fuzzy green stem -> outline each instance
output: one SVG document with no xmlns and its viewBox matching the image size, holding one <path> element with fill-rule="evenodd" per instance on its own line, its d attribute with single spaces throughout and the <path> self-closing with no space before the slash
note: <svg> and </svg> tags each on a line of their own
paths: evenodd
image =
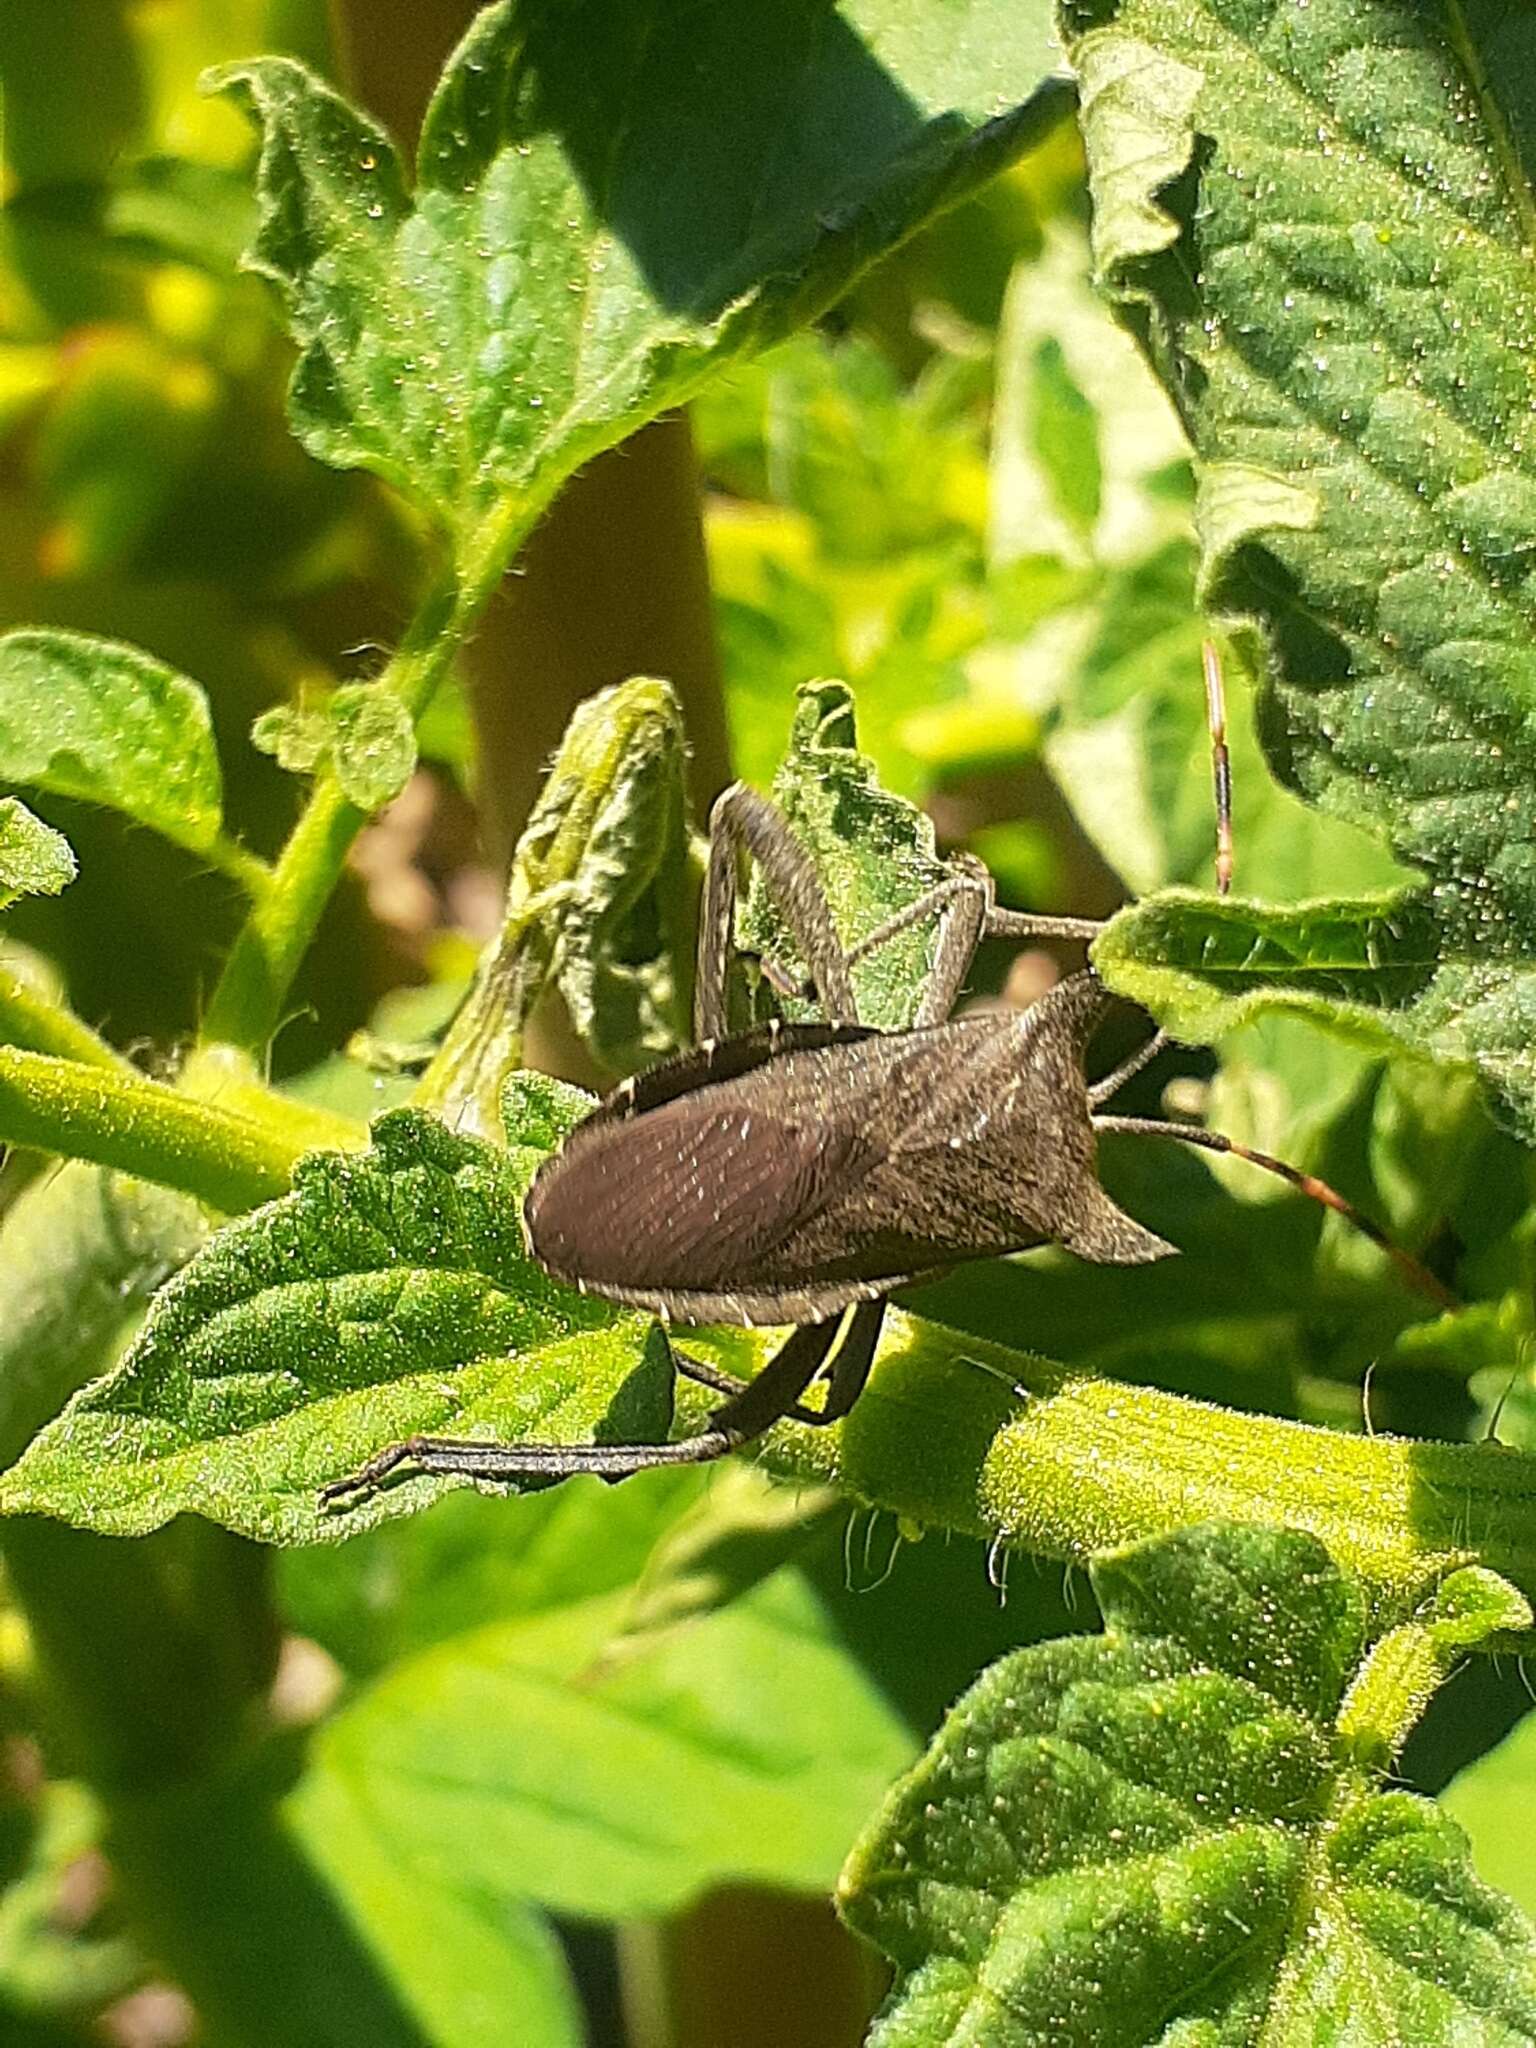
<svg viewBox="0 0 1536 2048">
<path fill-rule="evenodd" d="M 250 916 L 233 945 L 209 1005 L 201 1038 L 257 1052 L 265 1047 L 280 1024 L 286 996 L 367 815 L 344 798 L 332 769 L 318 776 L 309 801 L 274 868 L 266 875 Z M 376 686 L 396 695 L 414 720 L 420 717 L 517 550 L 541 514 L 559 479 L 551 479 L 541 491 L 505 500 L 468 540 L 458 564 L 433 581 Z"/>
<path fill-rule="evenodd" d="M 278 1027 L 287 993 L 341 873 L 346 856 L 367 815 L 347 801 L 330 769 L 318 777 L 309 801 L 229 955 L 208 1009 L 202 1037 L 255 1051 L 264 1047 Z M 480 600 L 466 596 L 456 576 L 449 572 L 433 584 L 377 686 L 396 694 L 414 718 L 420 715 L 449 665 Z"/>
<path fill-rule="evenodd" d="M 235 840 L 219 835 L 205 851 L 209 864 L 241 888 L 253 902 L 260 902 L 271 885 L 273 871 L 269 863 Z"/>
<path fill-rule="evenodd" d="M 314 1139 L 306 1119 L 297 1130 L 267 1124 L 190 1097 L 143 1077 L 12 1047 L 0 1047 L 0 1141 L 111 1167 L 192 1196 L 218 1210 L 237 1214 L 288 1191 L 294 1160 Z"/>
<path fill-rule="evenodd" d="M 845 1423 L 825 1430 L 782 1424 L 763 1442 L 763 1462 L 786 1476 L 829 1482 L 917 1526 L 953 1529 L 1076 1563 L 1123 1543 L 1214 1518 L 1309 1529 L 1368 1587 L 1384 1626 L 1406 1614 L 1452 1568 L 1475 1561 L 1504 1576 L 1529 1597 L 1536 1592 L 1536 1458 L 1494 1444 L 1466 1445 L 1347 1435 L 1280 1419 L 1234 1412 L 1158 1390 L 1073 1374 L 1061 1366 L 893 1310 L 871 1384 Z M 688 1333 L 684 1348 L 708 1351 L 730 1370 L 749 1372 L 774 1333 Z M 696 1427 L 715 1399 L 690 1384 L 679 1399 L 683 1427 Z"/>
<path fill-rule="evenodd" d="M 128 1062 L 64 1005 L 54 1002 L 6 966 L 0 964 L 0 1040 L 6 1044 L 94 1066 L 124 1072 L 131 1071 Z"/>
</svg>

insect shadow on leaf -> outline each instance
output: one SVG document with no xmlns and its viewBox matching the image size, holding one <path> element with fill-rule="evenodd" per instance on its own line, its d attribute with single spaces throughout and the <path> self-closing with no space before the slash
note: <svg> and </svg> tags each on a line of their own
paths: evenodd
<svg viewBox="0 0 1536 2048">
<path fill-rule="evenodd" d="M 1437 1280 L 1332 1188 L 1292 1166 L 1198 1126 L 1113 1114 L 1102 1107 L 1166 1042 L 1159 1031 L 1101 1080 L 1086 1079 L 1086 1053 L 1112 997 L 1090 967 L 1069 976 L 1025 1011 L 950 1015 L 983 938 L 1091 940 L 1099 924 L 999 909 L 988 870 L 962 855 L 950 875 L 845 950 L 817 869 L 777 807 L 741 784 L 715 803 L 700 923 L 694 1047 L 621 1084 L 538 1171 L 524 1204 L 531 1253 L 552 1276 L 584 1292 L 681 1322 L 800 1326 L 747 1384 L 675 1350 L 679 1370 L 725 1397 L 702 1431 L 672 1442 L 538 1446 L 419 1436 L 397 1444 L 321 1493 L 328 1504 L 364 1495 L 402 1466 L 491 1482 L 592 1472 L 616 1479 L 650 1467 L 707 1462 L 742 1447 L 785 1418 L 822 1427 L 846 1415 L 867 1383 L 889 1294 L 958 1264 L 1054 1243 L 1095 1264 L 1144 1264 L 1176 1249 L 1118 1208 L 1097 1179 L 1098 1131 L 1167 1138 L 1246 1159 L 1346 1216 L 1442 1306 L 1452 1299 Z M 755 860 L 805 963 L 825 1020 L 728 1032 L 726 1009 L 739 867 Z M 936 919 L 933 966 L 911 1029 L 885 1033 L 858 1023 L 851 969 L 902 932 Z M 1230 787 L 1219 671 L 1209 648 L 1205 662 L 1216 796 L 1218 888 L 1231 881 Z M 800 992 L 799 979 L 765 962 L 774 985 Z M 820 1406 L 802 1400 L 819 1376 L 827 1383 Z"/>
</svg>

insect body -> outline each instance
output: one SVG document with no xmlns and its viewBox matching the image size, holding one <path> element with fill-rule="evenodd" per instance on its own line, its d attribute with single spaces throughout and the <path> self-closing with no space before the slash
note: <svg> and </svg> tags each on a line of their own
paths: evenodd
<svg viewBox="0 0 1536 2048">
<path fill-rule="evenodd" d="M 1098 984 L 1087 974 L 1066 982 L 1023 1015 L 984 1014 L 890 1036 L 850 1026 L 774 1025 L 669 1062 L 608 1098 L 536 1176 L 524 1212 L 533 1255 L 556 1277 L 613 1299 L 693 1322 L 814 1323 L 965 1260 L 992 1257 L 1054 1240 L 1093 1262 L 1141 1263 L 1174 1249 L 1117 1209 L 1095 1178 L 1093 1124 L 1082 1062 L 1087 1040 L 1106 1003 Z"/>
<path fill-rule="evenodd" d="M 986 870 L 969 863 L 845 952 L 819 878 L 779 811 L 740 785 L 716 802 L 701 917 L 694 1050 L 620 1086 L 537 1175 L 524 1208 L 529 1248 L 554 1276 L 614 1301 L 647 1306 L 675 1320 L 801 1325 L 747 1386 L 675 1351 L 678 1368 L 728 1396 L 700 1434 L 667 1444 L 543 1446 L 415 1437 L 324 1491 L 331 1502 L 368 1490 L 401 1464 L 493 1480 L 592 1471 L 611 1475 L 722 1456 L 786 1416 L 821 1425 L 845 1414 L 865 1384 L 889 1292 L 954 1263 L 1057 1240 L 1093 1259 L 1140 1263 L 1172 1249 L 1112 1205 L 1094 1173 L 1093 1102 L 1081 1061 L 1107 997 L 1091 973 L 1071 978 L 1023 1016 L 947 1020 L 982 935 L 1091 937 L 1095 925 L 997 912 Z M 827 1022 L 727 1034 L 726 995 L 739 857 L 756 859 L 807 964 Z M 911 1031 L 885 1035 L 858 1025 L 850 977 L 853 962 L 921 919 L 938 918 L 934 966 Z M 802 1406 L 800 1396 L 825 1371 L 827 1392 L 819 1408 Z"/>
<path fill-rule="evenodd" d="M 1083 1060 L 1108 997 L 1091 970 L 1070 977 L 1022 1015 L 949 1016 L 982 936 L 1092 938 L 1095 924 L 997 911 L 987 872 L 970 862 L 845 952 L 819 878 L 780 812 L 740 785 L 716 803 L 702 910 L 694 1049 L 613 1092 L 536 1174 L 523 1215 L 532 1254 L 556 1279 L 679 1321 L 800 1325 L 756 1378 L 745 1385 L 676 1349 L 678 1369 L 727 1397 L 699 1434 L 664 1444 L 529 1445 L 418 1437 L 394 1446 L 321 1496 L 334 1502 L 368 1490 L 401 1464 L 493 1481 L 590 1471 L 616 1477 L 651 1466 L 706 1461 L 739 1447 L 785 1417 L 822 1425 L 845 1415 L 866 1383 L 888 1294 L 958 1263 L 1056 1242 L 1093 1263 L 1134 1264 L 1160 1259 L 1174 1249 L 1112 1204 L 1096 1177 L 1095 1132 L 1109 1129 L 1170 1138 L 1245 1157 L 1342 1211 L 1394 1256 L 1410 1280 L 1446 1300 L 1440 1285 L 1330 1189 L 1292 1168 L 1199 1128 L 1112 1115 L 1099 1108 L 1161 1042 L 1160 1034 L 1105 1079 L 1089 1084 Z M 725 998 L 740 854 L 756 859 L 803 956 L 827 1021 L 727 1034 Z M 937 917 L 933 967 L 912 1030 L 882 1034 L 857 1023 L 850 967 L 901 930 Z M 821 1375 L 828 1384 L 819 1407 L 800 1399 Z"/>
</svg>

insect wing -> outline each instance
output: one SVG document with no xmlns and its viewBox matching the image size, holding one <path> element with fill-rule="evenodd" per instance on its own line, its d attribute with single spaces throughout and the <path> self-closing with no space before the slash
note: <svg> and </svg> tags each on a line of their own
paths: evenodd
<svg viewBox="0 0 1536 2048">
<path fill-rule="evenodd" d="M 729 1291 L 733 1279 L 789 1236 L 878 1156 L 857 1131 L 720 1100 L 707 1092 L 679 1097 L 643 1115 L 616 1121 L 594 1119 L 537 1175 L 524 1210 L 535 1255 L 553 1274 L 596 1287 L 675 1293 Z"/>
</svg>

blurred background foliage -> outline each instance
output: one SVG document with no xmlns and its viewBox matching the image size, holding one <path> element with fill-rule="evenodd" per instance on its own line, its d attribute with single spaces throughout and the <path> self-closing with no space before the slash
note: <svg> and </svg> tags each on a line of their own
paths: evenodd
<svg viewBox="0 0 1536 2048">
<path fill-rule="evenodd" d="M 1083 163 L 1068 121 L 1023 163 L 870 273 L 833 316 L 712 387 L 693 410 L 723 714 L 733 772 L 765 786 L 783 747 L 795 686 L 814 675 L 845 676 L 883 780 L 929 808 L 945 844 L 979 852 L 1013 904 L 1092 915 L 1165 882 L 1209 879 L 1212 828 L 1188 459 L 1171 407 L 1089 286 Z M 231 825 L 269 854 L 293 819 L 295 786 L 248 738 L 259 712 L 374 671 L 409 615 L 422 558 L 409 514 L 373 480 L 311 462 L 284 423 L 289 354 L 264 287 L 236 267 L 251 221 L 249 128 L 194 83 L 205 64 L 285 49 L 334 77 L 388 66 L 395 14 L 284 0 L 10 0 L 0 10 L 0 616 L 129 639 L 202 681 L 215 709 Z M 1121 1199 L 1186 1250 L 1176 1267 L 1110 1274 L 1051 1259 L 981 1270 L 927 1297 L 932 1313 L 1091 1368 L 1348 1428 L 1375 1426 L 1471 1437 L 1500 1409 L 1504 1436 L 1532 1444 L 1529 1168 L 1464 1083 L 1371 1058 L 1300 1023 L 1272 1022 L 1158 1072 L 1142 1105 L 1171 1085 L 1228 1130 L 1326 1174 L 1420 1249 L 1451 1237 L 1487 1299 L 1454 1330 L 1409 1319 L 1350 1236 L 1274 1187 L 1143 1146 L 1111 1160 Z M 523 1630 L 624 1595 L 630 1631 L 675 1629 L 736 1591 L 790 1606 L 847 1670 L 886 1773 L 915 1753 L 960 1685 L 1005 1646 L 1087 1622 L 1058 1569 L 1016 1559 L 1006 1606 L 977 1545 L 905 1540 L 821 1500 L 787 1516 L 664 1474 L 614 1492 L 587 1483 L 510 1505 L 460 1495 L 421 1520 L 279 1566 L 294 1716 L 301 1721 L 480 1629 Z M 447 689 L 427 717 L 416 780 L 363 838 L 275 1049 L 279 1077 L 338 1076 L 337 1052 L 361 1026 L 406 1041 L 441 1023 L 497 913 L 496 849 L 507 842 L 506 788 L 486 790 L 469 690 Z M 0 1615 L 0 2031 L 7 2045 L 198 2040 L 197 2004 L 157 1969 L 153 1938 L 124 1929 L 86 1795 L 41 1745 L 25 1626 Z M 663 1913 L 630 1912 L 616 1930 L 568 1911 L 537 2040 L 572 2040 L 571 1966 L 594 2041 L 713 2043 L 728 1998 L 737 2048 L 754 2041 L 752 2006 L 792 1968 L 807 1995 L 796 2043 L 856 2041 L 877 1982 L 787 1850 L 776 1890 L 710 1889 L 685 1871 Z M 119 1046 L 175 1047 L 195 1021 L 240 909 L 227 882 L 145 834 L 56 799 L 37 805 L 79 850 L 82 876 L 64 899 L 24 905 L 8 928 Z M 1242 675 L 1231 675 L 1239 883 L 1284 900 L 1390 882 L 1392 862 L 1362 834 L 1305 810 L 1262 766 Z M 1517 1675 L 1480 1667 L 1448 1693 L 1410 1749 L 1408 1773 L 1433 1790 L 1525 1707 Z M 1499 1815 L 1536 1796 L 1528 1725 L 1458 1795 L 1503 1884 L 1536 1909 L 1530 1870 L 1501 1862 Z M 515 651 L 496 715 L 533 770 L 571 707 Z M 987 958 L 985 983 L 1026 998 L 1055 963 Z M 525 1890 L 513 1859 L 484 1915 L 521 1929 Z M 384 1101 L 388 1084 L 354 1060 L 345 1107 Z M 439 58 L 468 9 L 423 10 Z M 762 1673 L 725 1667 L 750 1722 Z M 723 778 L 721 749 L 708 743 L 700 795 Z M 492 2039 L 447 2028 L 401 2039 Z"/>
</svg>

